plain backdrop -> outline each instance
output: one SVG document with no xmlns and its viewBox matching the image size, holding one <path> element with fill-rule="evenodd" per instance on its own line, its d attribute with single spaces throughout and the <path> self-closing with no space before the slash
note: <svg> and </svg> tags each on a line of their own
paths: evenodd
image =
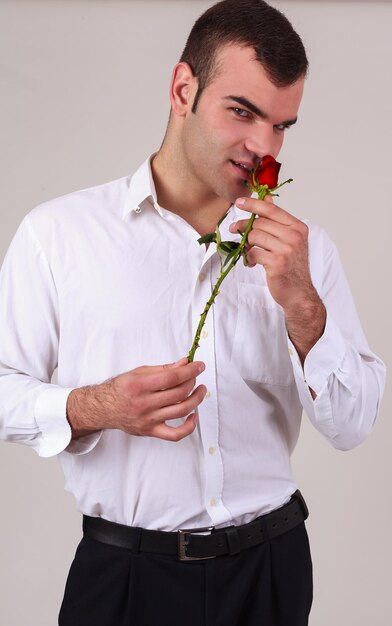
<svg viewBox="0 0 392 626">
<path fill-rule="evenodd" d="M 38 203 L 59 195 L 126 175 L 160 145 L 168 118 L 168 86 L 172 68 L 179 56 L 192 23 L 212 2 L 208 1 L 124 0 L 0 0 L 0 116 L 1 156 L 0 255 L 1 259 L 22 217 Z M 305 41 L 311 65 L 298 125 L 289 131 L 281 156 L 284 178 L 291 176 L 295 182 L 284 190 L 284 207 L 322 224 L 337 243 L 371 347 L 388 363 L 391 352 L 390 318 L 391 188 L 391 112 L 392 4 L 388 2 L 324 2 L 273 1 L 290 18 Z M 314 560 L 315 599 L 311 619 L 311 626 L 388 626 L 392 624 L 390 563 L 391 559 L 391 391 L 387 388 L 378 422 L 371 437 L 360 448 L 344 453 L 333 449 L 304 419 L 300 442 L 293 458 L 294 472 L 312 512 L 308 524 Z M 55 626 L 67 573 L 80 533 L 80 519 L 71 496 L 63 492 L 63 480 L 56 458 L 44 460 L 22 446 L 0 443 L 0 625 L 5 626 Z"/>
</svg>

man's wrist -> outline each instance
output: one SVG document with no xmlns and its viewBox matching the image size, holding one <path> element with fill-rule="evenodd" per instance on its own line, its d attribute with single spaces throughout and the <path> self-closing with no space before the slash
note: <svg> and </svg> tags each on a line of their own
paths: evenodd
<svg viewBox="0 0 392 626">
<path fill-rule="evenodd" d="M 88 435 L 101 429 L 98 420 L 99 412 L 96 413 L 92 410 L 94 402 L 94 393 L 95 387 L 91 386 L 87 386 L 72 390 L 67 399 L 66 412 L 67 419 L 71 427 L 72 435 L 73 439 Z"/>
<path fill-rule="evenodd" d="M 315 290 L 309 296 L 301 301 L 297 302 L 295 306 L 285 311 L 286 325 L 289 337 L 296 349 L 303 365 L 307 355 L 323 334 L 326 322 L 326 310 L 322 301 Z"/>
</svg>

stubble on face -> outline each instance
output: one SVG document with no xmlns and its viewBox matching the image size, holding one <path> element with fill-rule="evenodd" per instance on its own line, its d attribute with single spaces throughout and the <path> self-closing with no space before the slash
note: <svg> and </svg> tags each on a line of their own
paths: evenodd
<svg viewBox="0 0 392 626">
<path fill-rule="evenodd" d="M 212 120 L 207 107 L 202 107 L 204 101 L 200 101 L 200 106 L 188 123 L 187 133 L 184 143 L 184 166 L 188 177 L 200 190 L 205 197 L 205 201 L 220 199 L 232 204 L 239 195 L 250 195 L 250 191 L 246 185 L 246 180 L 239 178 L 235 181 L 228 177 L 228 168 L 230 161 L 236 149 L 230 146 L 230 138 L 223 134 L 221 128 Z"/>
<path fill-rule="evenodd" d="M 232 45 L 222 49 L 219 70 L 201 94 L 196 111 L 191 111 L 197 91 L 197 80 L 188 68 L 176 66 L 173 73 L 172 94 L 172 114 L 164 141 L 151 166 L 159 204 L 168 210 L 180 216 L 202 235 L 214 230 L 218 221 L 238 197 L 252 195 L 246 183 L 251 168 L 256 167 L 264 155 L 270 154 L 276 158 L 283 141 L 283 133 L 276 132 L 285 120 L 292 120 L 296 118 L 301 99 L 304 79 L 286 88 L 279 88 L 274 85 L 263 68 L 257 60 L 252 49 Z"/>
<path fill-rule="evenodd" d="M 249 168 L 257 167 L 265 154 L 270 154 L 276 158 L 283 141 L 283 134 L 276 131 L 275 126 L 291 116 L 295 118 L 302 95 L 302 81 L 286 88 L 278 88 L 271 81 L 261 64 L 256 60 L 254 50 L 236 45 L 223 47 L 217 56 L 217 68 L 212 79 L 201 94 L 195 113 L 189 112 L 182 129 L 181 142 L 184 165 L 190 183 L 196 185 L 206 202 L 219 198 L 232 203 L 240 196 L 251 194 L 246 182 L 246 173 L 243 169 L 236 167 L 235 163 L 245 164 Z M 252 103 L 264 113 L 261 117 L 250 112 L 249 118 L 236 117 L 234 110 L 238 103 L 229 102 L 229 96 L 234 95 Z"/>
</svg>

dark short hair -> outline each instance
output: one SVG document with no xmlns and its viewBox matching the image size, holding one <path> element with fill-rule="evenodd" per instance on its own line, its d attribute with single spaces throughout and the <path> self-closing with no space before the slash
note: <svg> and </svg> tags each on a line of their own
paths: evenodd
<svg viewBox="0 0 392 626">
<path fill-rule="evenodd" d="M 308 62 L 303 43 L 287 18 L 279 11 L 262 0 L 223 0 L 211 7 L 200 16 L 193 26 L 182 54 L 180 60 L 189 64 L 198 81 L 198 90 L 193 105 L 192 112 L 196 111 L 197 104 L 204 89 L 213 79 L 216 73 L 216 56 L 222 46 L 234 44 L 253 48 L 257 59 L 263 66 L 272 82 L 279 87 L 289 86 L 307 74 Z"/>
</svg>

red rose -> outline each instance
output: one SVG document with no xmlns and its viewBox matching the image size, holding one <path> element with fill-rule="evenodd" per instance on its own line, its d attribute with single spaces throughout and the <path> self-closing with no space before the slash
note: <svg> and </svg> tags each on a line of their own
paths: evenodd
<svg viewBox="0 0 392 626">
<path fill-rule="evenodd" d="M 281 167 L 281 163 L 277 162 L 271 155 L 267 155 L 263 157 L 262 162 L 256 170 L 254 174 L 254 179 L 260 185 L 267 185 L 270 190 L 278 185 L 278 179 L 279 171 Z"/>
</svg>

